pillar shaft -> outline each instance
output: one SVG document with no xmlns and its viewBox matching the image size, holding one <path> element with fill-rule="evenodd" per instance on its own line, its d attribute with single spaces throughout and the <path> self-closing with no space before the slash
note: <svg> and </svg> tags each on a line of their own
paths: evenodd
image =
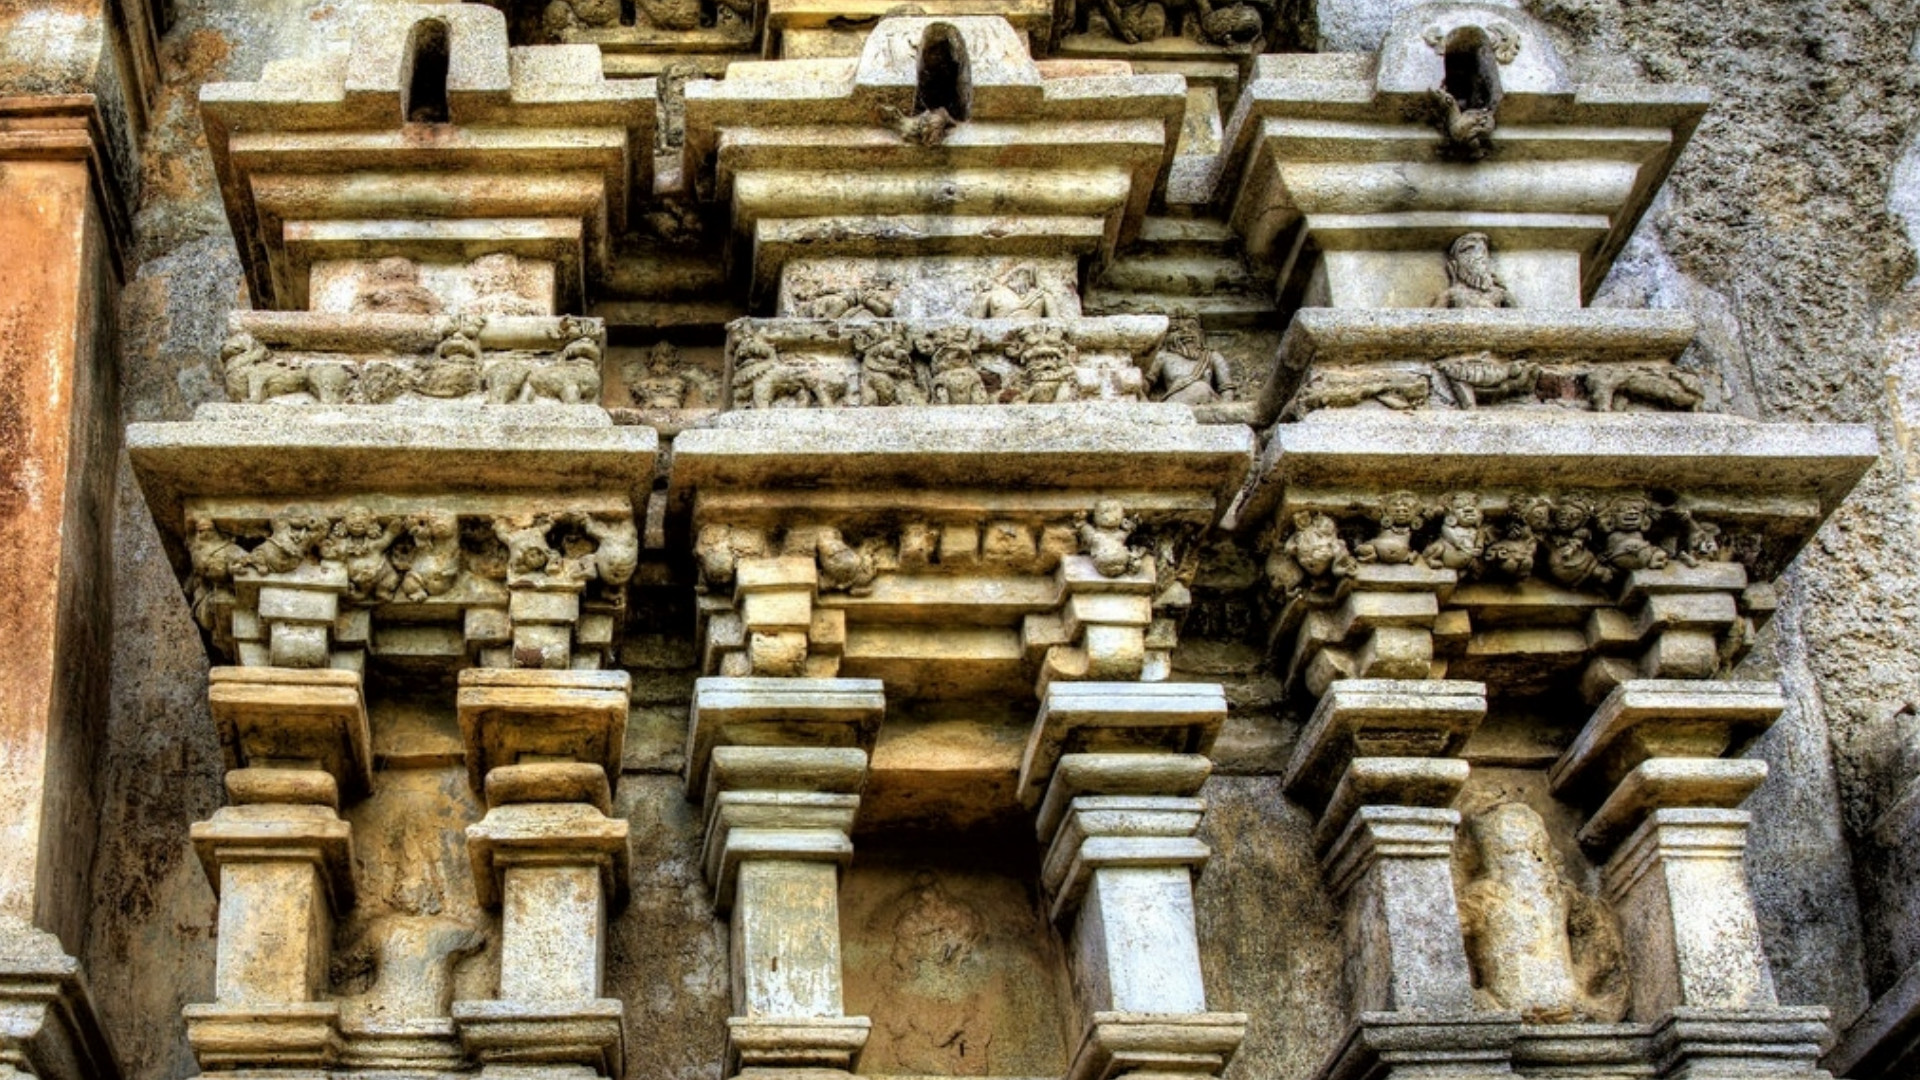
<svg viewBox="0 0 1920 1080">
<path fill-rule="evenodd" d="M 1644 1022 L 1656 1021 L 1678 1007 L 1764 1009 L 1778 1004 L 1749 889 L 1744 857 L 1750 815 L 1743 810 L 1663 809 L 1654 811 L 1604 869 L 1607 891 L 1626 928 L 1625 940 L 1633 971 L 1631 1017 Z"/>
<path fill-rule="evenodd" d="M 1353 988 L 1355 1013 L 1414 1010 L 1440 1015 L 1466 1013 L 1473 1005 L 1472 987 L 1449 861 L 1461 816 L 1453 810 L 1394 806 L 1360 807 L 1327 856 L 1328 876 L 1336 894 L 1345 894 L 1349 953 L 1359 959 Z"/>
</svg>

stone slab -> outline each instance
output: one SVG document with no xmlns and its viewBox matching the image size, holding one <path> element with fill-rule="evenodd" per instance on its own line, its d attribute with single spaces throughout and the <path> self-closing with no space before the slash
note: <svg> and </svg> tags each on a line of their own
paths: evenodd
<svg viewBox="0 0 1920 1080">
<path fill-rule="evenodd" d="M 498 766 L 518 764 L 528 754 L 535 760 L 569 760 L 602 766 L 609 785 L 618 782 L 627 723 L 631 677 L 626 671 L 545 670 L 468 668 L 460 673 L 456 707 L 466 752 L 467 777 L 475 792 L 486 791 L 488 773 Z"/>
<path fill-rule="evenodd" d="M 688 797 L 698 798 L 705 793 L 713 748 L 724 745 L 832 747 L 853 747 L 870 752 L 886 708 L 884 685 L 876 679 L 790 679 L 755 677 L 708 677 L 697 680 L 689 716 L 686 775 Z"/>
<path fill-rule="evenodd" d="M 453 1018 L 465 1047 L 482 1061 L 541 1062 L 549 1068 L 564 1064 L 584 1064 L 610 1080 L 622 1080 L 625 1068 L 625 1007 L 620 1000 L 607 998 L 583 1002 L 531 1002 L 488 1000 L 459 1001 L 453 1004 Z"/>
<path fill-rule="evenodd" d="M 1549 771 L 1549 782 L 1556 795 L 1592 798 L 1605 795 L 1639 764 L 1652 757 L 1718 757 L 1771 726 L 1786 707 L 1786 699 L 1776 683 L 1769 681 L 1628 680 L 1608 694 L 1573 743 Z"/>
<path fill-rule="evenodd" d="M 1759 500 L 1813 500 L 1813 518 L 1804 526 L 1806 536 L 1835 507 L 1877 457 L 1879 443 L 1866 425 L 1765 423 L 1711 414 L 1579 413 L 1545 416 L 1530 412 L 1425 412 L 1410 414 L 1350 410 L 1311 414 L 1301 422 L 1276 425 L 1256 467 L 1248 493 L 1228 519 L 1238 529 L 1264 524 L 1275 509 L 1305 489 L 1385 490 L 1383 477 L 1396 488 L 1476 489 L 1583 488 L 1604 484 L 1681 491 L 1704 491 Z"/>
<path fill-rule="evenodd" d="M 915 410 L 911 438 L 902 438 L 900 428 L 877 423 L 869 410 L 754 410 L 724 414 L 710 426 L 685 432 L 676 439 L 670 497 L 675 508 L 686 508 L 695 493 L 736 489 L 944 489 L 1113 491 L 1116 478 L 1124 478 L 1124 490 L 1210 493 L 1221 507 L 1239 487 L 1254 452 L 1253 433 L 1239 426 L 1199 425 L 1187 406 L 1137 403 L 1083 403 L 1064 405 L 933 407 Z"/>
<path fill-rule="evenodd" d="M 340 791 L 351 799 L 371 791 L 372 773 L 371 738 L 360 673 L 346 670 L 223 666 L 209 671 L 208 701 L 212 717 L 220 730 L 229 768 L 239 769 L 254 761 L 310 759 L 334 779 Z"/>
<path fill-rule="evenodd" d="M 1317 810 L 1325 807 L 1351 760 L 1358 756 L 1375 757 L 1449 756 L 1458 753 L 1487 712 L 1485 685 L 1466 681 L 1348 679 L 1334 681 L 1321 699 L 1300 738 L 1282 781 L 1289 796 Z"/>
<path fill-rule="evenodd" d="M 1068 1080 L 1109 1080 L 1136 1070 L 1221 1075 L 1244 1039 L 1249 1020 L 1247 1014 L 1219 1012 L 1173 1013 L 1132 1013 L 1105 1011 L 1093 1013 L 1065 1076 Z"/>
<path fill-rule="evenodd" d="M 1185 683 L 1055 682 L 1049 683 L 1023 755 L 1017 795 L 1023 806 L 1037 807 L 1063 754 L 1077 751 L 1073 743 L 1084 742 L 1086 752 L 1117 750 L 1204 755 L 1211 747 L 1228 712 L 1224 690 L 1217 684 Z"/>
<path fill-rule="evenodd" d="M 1587 847 L 1605 851 L 1637 829 L 1650 813 L 1663 808 L 1737 808 L 1763 783 L 1769 773 L 1766 761 L 1757 759 L 1735 759 L 1653 758 L 1638 765 L 1627 774 L 1578 833 L 1578 839 Z"/>
</svg>

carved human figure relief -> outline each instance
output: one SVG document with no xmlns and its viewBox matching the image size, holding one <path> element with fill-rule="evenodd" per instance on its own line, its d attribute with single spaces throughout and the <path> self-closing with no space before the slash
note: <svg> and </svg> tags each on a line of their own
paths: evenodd
<svg viewBox="0 0 1920 1080">
<path fill-rule="evenodd" d="M 1445 308 L 1488 309 L 1516 307 L 1512 295 L 1493 269 L 1489 239 L 1484 233 L 1470 232 L 1457 237 L 1448 247 L 1446 258 L 1447 287 L 1437 297 L 1433 306 Z"/>
<path fill-rule="evenodd" d="M 1385 497 L 1377 517 L 1378 530 L 1372 538 L 1356 545 L 1353 556 L 1361 563 L 1375 562 L 1388 565 L 1404 565 L 1414 563 L 1421 553 L 1414 545 L 1413 532 L 1425 522 L 1426 515 L 1417 495 L 1408 491 L 1398 491 Z"/>
<path fill-rule="evenodd" d="M 1544 820 L 1528 805 L 1511 802 L 1498 805 L 1473 819 L 1471 832 L 1480 855 L 1480 873 L 1461 892 L 1459 904 L 1466 943 L 1483 1007 L 1518 1012 L 1529 1023 L 1612 1022 L 1620 1017 L 1625 1002 L 1621 944 L 1610 913 L 1562 878 Z M 1575 938 L 1582 954 L 1576 959 Z"/>
<path fill-rule="evenodd" d="M 1022 264 L 1014 267 L 997 278 L 981 284 L 972 308 L 972 317 L 1023 320 L 1062 317 L 1067 314 L 1049 291 L 1039 285 L 1033 266 Z"/>
<path fill-rule="evenodd" d="M 1082 553 L 1092 559 L 1096 570 L 1105 577 L 1118 577 L 1138 570 L 1145 554 L 1143 550 L 1128 544 L 1139 520 L 1128 515 L 1122 503 L 1113 499 L 1102 499 L 1095 503 L 1089 516 L 1078 524 L 1077 530 Z"/>
<path fill-rule="evenodd" d="M 1144 375 L 1154 400 L 1193 405 L 1198 405 L 1233 399 L 1236 390 L 1230 367 L 1222 354 L 1207 347 L 1205 332 L 1198 319 L 1187 316 L 1172 319 L 1166 337 Z"/>
</svg>

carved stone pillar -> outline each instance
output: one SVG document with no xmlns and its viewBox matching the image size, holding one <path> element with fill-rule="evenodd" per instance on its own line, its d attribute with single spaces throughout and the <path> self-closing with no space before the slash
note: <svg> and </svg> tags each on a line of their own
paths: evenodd
<svg viewBox="0 0 1920 1080">
<path fill-rule="evenodd" d="M 220 899 L 215 1002 L 185 1008 L 189 1041 L 202 1067 L 209 1070 L 270 1067 L 324 1068 L 339 1055 L 339 1003 L 320 1000 L 326 989 L 334 920 L 354 903 L 350 826 L 336 813 L 342 797 L 364 794 L 372 778 L 368 728 L 359 673 L 331 669 L 214 668 L 208 698 L 230 758 L 226 784 L 231 804 L 191 828 L 192 842 Z"/>
<path fill-rule="evenodd" d="M 1506 1074 L 1519 1025 L 1516 1015 L 1476 1013 L 1450 862 L 1460 817 L 1450 806 L 1468 777 L 1468 764 L 1453 757 L 1484 716 L 1486 703 L 1482 684 L 1461 681 L 1339 680 L 1332 682 L 1303 733 L 1283 782 L 1289 795 L 1321 813 L 1315 836 L 1330 889 L 1344 903 L 1355 1026 L 1319 1075 L 1399 1075 L 1485 1076 Z"/>
<path fill-rule="evenodd" d="M 1631 1019 L 1655 1025 L 1655 1052 L 1667 1076 L 1740 1075 L 1763 1068 L 1793 1076 L 1811 1072 L 1826 1034 L 1827 1009 L 1779 1006 L 1743 862 L 1751 814 L 1737 807 L 1766 779 L 1764 761 L 1719 758 L 1771 725 L 1787 704 L 1774 683 L 1631 680 L 1611 692 L 1550 774 L 1556 794 L 1599 806 L 1579 835 L 1592 852 L 1608 857 L 1602 873 L 1608 900 L 1620 914 L 1632 974 Z"/>
<path fill-rule="evenodd" d="M 879 680 L 707 678 L 696 683 L 688 769 L 689 791 L 701 798 L 706 824 L 704 863 L 717 911 L 730 917 L 733 1015 L 728 1022 L 726 1074 L 759 1068 L 852 1069 L 871 1029 L 869 1018 L 844 1016 L 838 898 L 840 870 L 852 859 L 851 831 L 866 777 L 871 735 L 885 709 Z"/>
<path fill-rule="evenodd" d="M 459 712 L 471 780 L 485 791 L 488 814 L 466 832 L 480 902 L 502 910 L 499 996 L 496 1000 L 455 1002 L 452 1013 L 464 1045 L 485 1065 L 575 1065 L 618 1080 L 625 1073 L 624 1010 L 620 1000 L 604 997 L 605 940 L 610 911 L 624 896 L 630 874 L 627 821 L 609 817 L 613 784 L 619 776 L 631 679 L 625 672 L 468 669 L 460 677 Z"/>
<path fill-rule="evenodd" d="M 1100 1080 L 1142 1070 L 1220 1075 L 1245 1035 L 1245 1015 L 1209 1011 L 1201 971 L 1191 878 L 1211 852 L 1196 836 L 1206 804 L 1196 796 L 1212 767 L 1204 753 L 1226 715 L 1225 695 L 1217 684 L 1059 683 L 1048 686 L 1023 761 L 1019 794 L 1028 805 L 1038 804 L 1035 828 L 1046 850 L 1041 877 L 1054 920 L 1068 927 L 1076 993 L 1089 1020 L 1067 1075 L 1074 1080 Z"/>
</svg>

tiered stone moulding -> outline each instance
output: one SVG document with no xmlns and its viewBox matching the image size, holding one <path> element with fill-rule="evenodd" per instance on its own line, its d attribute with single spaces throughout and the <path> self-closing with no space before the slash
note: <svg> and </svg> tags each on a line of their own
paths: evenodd
<svg viewBox="0 0 1920 1080">
<path fill-rule="evenodd" d="M 271 63 L 258 83 L 209 83 L 201 89 L 201 109 L 228 216 L 243 251 L 255 307 L 283 310 L 319 309 L 319 284 L 338 265 L 401 257 L 418 263 L 465 264 L 478 255 L 507 255 L 548 266 L 547 309 L 580 310 L 587 284 L 604 274 L 611 236 L 625 230 L 631 201 L 650 192 L 656 99 L 650 81 L 602 79 L 598 51 L 590 46 L 530 47 L 509 52 L 505 14 L 487 7 L 399 4 L 357 18 L 344 63 Z M 414 52 L 436 36 L 447 59 L 439 84 L 414 85 Z M 411 136 L 412 122 L 443 124 L 431 140 Z"/>
<path fill-rule="evenodd" d="M 688 794 L 701 802 L 706 826 L 704 865 L 717 912 L 729 917 L 733 1012 L 728 1022 L 725 1074 L 767 1068 L 853 1070 L 872 1025 L 867 1017 L 845 1015 L 839 917 L 840 875 L 853 856 L 852 831 L 868 769 L 867 748 L 885 710 L 884 689 L 878 681 L 850 679 L 707 678 L 696 683 L 688 746 Z"/>
<path fill-rule="evenodd" d="M 334 924 L 355 902 L 350 825 L 337 814 L 342 793 L 364 795 L 371 780 L 370 742 L 361 679 L 356 671 L 217 667 L 210 677 L 210 704 L 228 753 L 227 787 L 230 804 L 190 829 L 191 840 L 220 902 L 214 1003 L 187 1006 L 188 1039 L 202 1067 L 209 1070 L 281 1067 L 319 1069 L 334 1063 L 341 1050 L 339 1003 L 326 999 Z"/>
<path fill-rule="evenodd" d="M 454 1002 L 452 1015 L 464 1046 L 484 1065 L 576 1065 L 617 1080 L 626 1068 L 624 1006 L 604 993 L 607 923 L 624 899 L 632 872 L 626 820 L 608 817 L 613 785 L 619 778 L 630 678 L 626 672 L 470 669 L 461 673 L 458 706 L 470 777 L 484 793 L 488 813 L 466 831 L 474 879 L 482 904 L 501 910 L 500 977 L 496 1000 Z"/>
<path fill-rule="evenodd" d="M 1021 767 L 1022 798 L 1037 805 L 1036 830 L 1045 851 L 1040 878 L 1054 919 L 1066 934 L 1076 995 L 1088 1020 L 1067 1075 L 1078 1080 L 1103 1080 L 1138 1069 L 1219 1076 L 1244 1037 L 1246 1015 L 1210 1011 L 1202 975 L 1191 880 L 1209 858 L 1210 849 L 1196 837 L 1206 805 L 1197 795 L 1212 768 L 1206 754 L 1227 712 L 1219 685 L 1109 682 L 1054 682 L 1046 689 Z"/>
<path fill-rule="evenodd" d="M 768 298 L 788 261 L 799 258 L 935 255 L 1111 258 L 1116 247 L 1137 235 L 1149 203 L 1164 187 L 1186 106 L 1185 86 L 1177 75 L 1137 75 L 1123 67 L 1055 79 L 1030 57 L 1026 41 L 1004 17 L 889 17 L 868 34 L 860 56 L 795 64 L 734 64 L 722 79 L 688 84 L 683 169 L 704 199 L 731 203 L 737 265 L 749 267 L 750 296 Z M 906 139 L 891 126 L 935 123 L 916 102 L 924 41 L 952 38 L 960 69 L 940 96 L 952 129 Z"/>
</svg>

